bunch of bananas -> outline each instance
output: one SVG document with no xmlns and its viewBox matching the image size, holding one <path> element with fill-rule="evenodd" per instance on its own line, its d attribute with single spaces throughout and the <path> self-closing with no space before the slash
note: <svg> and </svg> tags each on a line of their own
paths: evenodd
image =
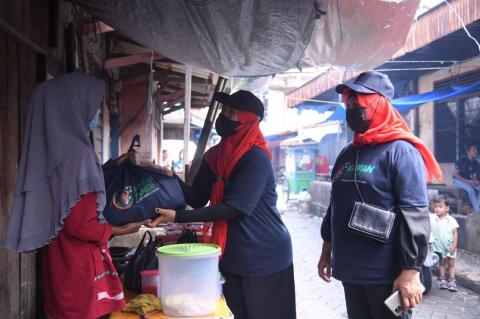
<svg viewBox="0 0 480 319">
<path fill-rule="evenodd" d="M 135 313 L 141 315 L 154 311 L 158 311 L 162 309 L 161 303 L 159 299 L 155 296 L 151 294 L 140 294 L 130 301 L 127 305 L 123 312 L 130 312 Z"/>
</svg>

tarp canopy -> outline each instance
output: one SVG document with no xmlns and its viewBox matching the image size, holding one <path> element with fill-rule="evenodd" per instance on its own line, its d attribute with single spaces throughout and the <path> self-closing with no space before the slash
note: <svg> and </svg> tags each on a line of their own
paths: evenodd
<svg viewBox="0 0 480 319">
<path fill-rule="evenodd" d="M 359 70 L 366 70 L 383 63 L 403 46 L 420 0 L 366 0 L 362 1 L 340 0 L 302 0 L 298 1 L 284 0 L 226 0 L 222 1 L 200 0 L 104 0 L 72 0 L 125 36 L 167 57 L 188 65 L 209 70 L 221 75 L 234 76 L 258 76 L 280 73 L 295 67 L 333 65 Z"/>
<path fill-rule="evenodd" d="M 305 102 L 298 105 L 297 109 L 301 111 L 304 110 L 314 110 L 320 113 L 328 112 L 332 112 L 324 122 L 331 121 L 344 121 L 346 116 L 345 108 L 344 108 L 343 104 L 337 103 L 321 103 Z"/>
<path fill-rule="evenodd" d="M 446 100 L 472 92 L 480 89 L 480 81 L 470 85 L 458 86 L 453 86 L 442 88 L 426 93 L 398 98 L 393 100 L 392 103 L 396 108 L 400 112 L 406 112 L 419 106 L 425 103 L 434 102 L 440 102 Z"/>
<path fill-rule="evenodd" d="M 337 105 L 334 112 L 331 114 L 327 120 L 328 121 L 344 121 L 346 118 L 346 112 L 344 107 L 340 105 Z"/>
<path fill-rule="evenodd" d="M 418 107 L 423 104 L 431 102 L 439 102 L 444 101 L 479 90 L 480 90 L 480 81 L 469 85 L 457 86 L 451 86 L 420 94 L 402 97 L 392 100 L 392 104 L 399 112 L 404 113 Z M 343 105 L 332 103 L 333 104 L 310 103 L 306 102 L 299 105 L 298 109 L 310 109 L 318 111 L 320 113 L 334 110 L 333 112 L 326 121 L 341 121 L 345 120 L 346 113 Z"/>
<path fill-rule="evenodd" d="M 325 136 L 329 134 L 340 134 L 342 131 L 341 127 L 340 122 L 324 122 L 313 126 L 299 130 L 298 135 L 289 138 L 282 141 L 281 140 L 280 147 L 296 146 L 310 144 L 315 144 L 320 143 Z"/>
</svg>

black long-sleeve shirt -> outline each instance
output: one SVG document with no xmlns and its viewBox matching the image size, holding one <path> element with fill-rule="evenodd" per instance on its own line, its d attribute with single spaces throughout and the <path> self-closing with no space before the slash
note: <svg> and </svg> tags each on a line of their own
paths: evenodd
<svg viewBox="0 0 480 319">
<path fill-rule="evenodd" d="M 254 147 L 243 155 L 236 165 L 225 184 L 224 194 L 222 203 L 207 207 L 203 207 L 210 198 L 212 187 L 217 178 L 208 164 L 205 160 L 201 163 L 200 169 L 191 186 L 181 183 L 187 203 L 196 209 L 189 211 L 178 211 L 176 217 L 176 222 L 227 220 L 228 229 L 226 247 L 220 265 L 220 270 L 239 275 L 253 277 L 266 276 L 285 269 L 292 264 L 292 250 L 290 236 L 276 207 L 275 177 L 270 159 L 264 150 Z"/>
<path fill-rule="evenodd" d="M 187 204 L 196 209 L 193 210 L 177 210 L 176 215 L 175 222 L 183 223 L 190 222 L 208 222 L 220 220 L 227 220 L 240 217 L 242 213 L 238 210 L 224 203 L 220 203 L 212 206 L 204 207 L 209 201 L 213 184 L 216 180 L 216 178 L 209 166 L 206 160 L 202 160 L 198 173 L 191 186 L 186 183 L 176 176 L 180 184 L 181 188 L 186 200 Z"/>
</svg>

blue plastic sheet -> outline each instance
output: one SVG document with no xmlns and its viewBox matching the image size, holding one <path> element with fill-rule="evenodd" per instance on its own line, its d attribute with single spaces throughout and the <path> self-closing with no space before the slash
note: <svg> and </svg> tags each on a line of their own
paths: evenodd
<svg viewBox="0 0 480 319">
<path fill-rule="evenodd" d="M 392 100 L 392 105 L 401 113 L 407 112 L 423 104 L 431 102 L 439 102 L 449 100 L 459 96 L 473 92 L 480 89 L 480 81 L 473 84 L 460 86 L 452 86 L 439 89 L 425 93 L 403 97 Z M 298 106 L 299 109 L 312 109 L 322 113 L 328 111 L 332 111 L 333 107 L 335 110 L 326 121 L 345 120 L 346 115 L 344 107 L 341 105 L 335 104 L 303 103 Z"/>
<path fill-rule="evenodd" d="M 452 86 L 436 90 L 426 93 L 415 95 L 398 98 L 393 100 L 392 103 L 396 108 L 400 112 L 406 112 L 428 102 L 438 102 L 451 99 L 455 97 L 469 93 L 480 89 L 480 81 L 470 85 L 458 86 Z"/>
</svg>

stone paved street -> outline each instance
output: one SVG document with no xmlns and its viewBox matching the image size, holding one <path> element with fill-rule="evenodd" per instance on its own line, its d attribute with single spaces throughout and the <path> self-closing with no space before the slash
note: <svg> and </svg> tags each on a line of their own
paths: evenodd
<svg viewBox="0 0 480 319">
<path fill-rule="evenodd" d="M 320 218 L 314 218 L 307 214 L 301 214 L 291 207 L 283 216 L 291 234 L 293 242 L 295 275 L 297 300 L 297 319 L 336 319 L 347 318 L 342 286 L 340 282 L 334 281 L 328 284 L 324 282 L 318 277 L 316 267 L 320 253 L 322 242 L 319 231 L 321 222 Z M 424 297 L 423 303 L 414 311 L 414 319 L 480 319 L 480 296 L 459 286 L 459 292 L 453 293 L 433 288 L 429 295 Z"/>
</svg>

